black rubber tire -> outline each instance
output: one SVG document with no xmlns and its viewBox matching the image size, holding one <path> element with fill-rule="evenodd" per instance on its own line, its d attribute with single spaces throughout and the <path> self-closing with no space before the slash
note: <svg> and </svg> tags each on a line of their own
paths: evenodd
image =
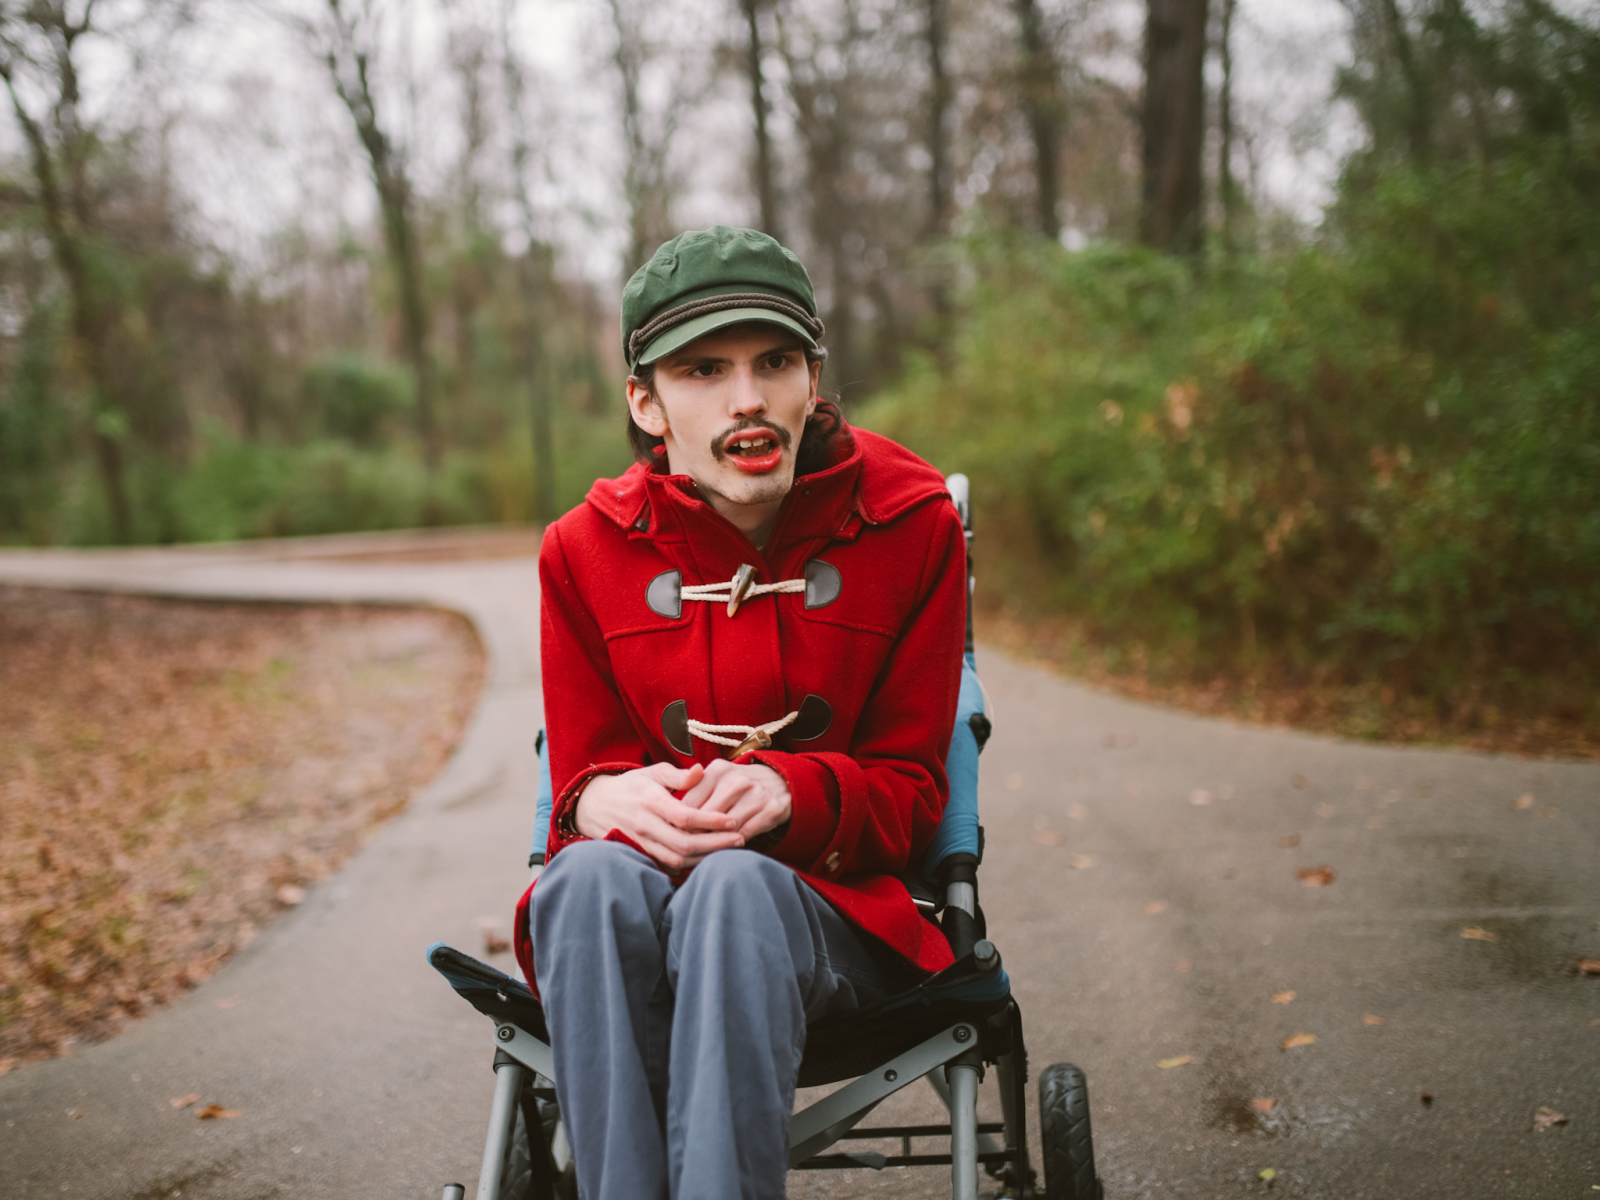
<svg viewBox="0 0 1600 1200">
<path fill-rule="evenodd" d="M 569 1161 L 564 1171 L 556 1171 L 551 1149 L 559 1121 L 559 1110 L 553 1102 L 535 1100 L 530 1096 L 525 1096 L 516 1109 L 511 1137 L 507 1146 L 499 1200 L 577 1200 L 575 1165 Z M 538 1136 L 530 1139 L 528 1118 L 530 1111 L 537 1114 Z M 540 1171 L 535 1169 L 535 1154 L 539 1155 Z"/>
<path fill-rule="evenodd" d="M 1039 1078 L 1040 1117 L 1044 1170 L 1046 1200 L 1103 1200 L 1103 1188 L 1095 1170 L 1087 1080 L 1082 1070 L 1073 1064 L 1052 1064 L 1042 1071 Z"/>
<path fill-rule="evenodd" d="M 524 1104 L 520 1103 L 516 1107 L 511 1135 L 507 1144 L 502 1174 L 499 1200 L 534 1200 L 534 1172 L 533 1157 L 534 1149 L 529 1133 Z"/>
</svg>

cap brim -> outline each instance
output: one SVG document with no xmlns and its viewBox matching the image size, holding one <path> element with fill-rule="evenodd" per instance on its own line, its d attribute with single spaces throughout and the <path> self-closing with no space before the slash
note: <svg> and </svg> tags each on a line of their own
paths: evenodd
<svg viewBox="0 0 1600 1200">
<path fill-rule="evenodd" d="M 732 325 L 756 322 L 779 326 L 795 334 L 806 347 L 815 348 L 817 343 L 814 337 L 795 320 L 774 310 L 759 307 L 729 309 L 702 315 L 669 329 L 651 341 L 640 355 L 635 366 L 650 364 L 708 334 Z"/>
</svg>

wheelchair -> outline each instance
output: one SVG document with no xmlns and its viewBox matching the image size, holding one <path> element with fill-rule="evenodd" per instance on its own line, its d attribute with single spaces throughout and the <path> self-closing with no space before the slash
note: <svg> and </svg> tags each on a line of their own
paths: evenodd
<svg viewBox="0 0 1600 1200">
<path fill-rule="evenodd" d="M 1086 1078 L 1074 1064 L 1051 1064 L 1039 1074 L 1039 1105 L 1044 1176 L 1042 1193 L 1030 1163 L 1025 1100 L 1028 1067 L 1020 1012 L 978 901 L 977 871 L 983 855 L 983 831 L 978 819 L 978 759 L 992 729 L 976 672 L 970 607 L 958 709 L 947 765 L 951 793 L 936 838 L 918 872 L 901 877 L 924 916 L 940 925 L 956 956 L 956 962 L 905 992 L 867 1008 L 825 1018 L 809 1025 L 797 1086 L 807 1088 L 851 1081 L 791 1117 L 788 1154 L 790 1170 L 949 1166 L 953 1200 L 977 1200 L 980 1167 L 996 1182 L 999 1195 L 1057 1200 L 1103 1200 L 1103 1189 L 1095 1169 Z M 429 947 L 428 960 L 460 995 L 493 1022 L 495 1091 L 475 1200 L 577 1200 L 576 1175 L 556 1101 L 554 1058 L 541 1004 L 525 984 L 442 943 Z M 949 1116 L 948 1125 L 860 1126 L 880 1103 L 923 1077 L 933 1086 Z M 539 735 L 540 789 L 530 867 L 542 866 L 553 792 L 542 730 Z M 988 1067 L 996 1071 L 1003 1120 L 996 1124 L 977 1120 L 977 1088 Z M 972 545 L 968 480 L 956 474 L 947 481 Z M 830 1149 L 844 1142 L 898 1138 L 901 1154 Z M 912 1139 L 948 1138 L 949 1153 L 913 1153 Z M 462 1184 L 448 1184 L 442 1200 L 465 1200 Z"/>
</svg>

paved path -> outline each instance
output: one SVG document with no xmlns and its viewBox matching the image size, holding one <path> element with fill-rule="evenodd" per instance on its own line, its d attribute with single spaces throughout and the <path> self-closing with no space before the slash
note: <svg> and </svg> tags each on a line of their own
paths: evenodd
<svg viewBox="0 0 1600 1200">
<path fill-rule="evenodd" d="M 985 905 L 1024 1010 L 1034 1067 L 1071 1058 L 1091 1073 L 1099 1158 L 1110 1198 L 1265 1194 L 1258 1171 L 1274 1168 L 1273 1195 L 1357 1199 L 1595 1196 L 1600 1173 L 1600 981 L 1571 973 L 1577 956 L 1600 957 L 1600 767 L 1375 747 L 1201 719 L 1105 696 L 987 652 L 980 661 L 999 719 L 985 762 Z M 107 1043 L 0 1078 L 0 1195 L 23 1198 L 433 1197 L 449 1178 L 471 1183 L 489 1098 L 488 1027 L 422 963 L 422 946 L 441 937 L 471 948 L 478 914 L 503 913 L 522 882 L 532 768 L 530 732 L 539 723 L 534 571 L 527 560 L 407 566 L 334 561 L 321 540 L 293 549 L 0 555 L 0 579 L 181 594 L 426 602 L 460 608 L 477 622 L 492 656 L 487 692 L 459 753 L 438 780 L 341 872 L 195 992 Z M 791 1175 L 793 1197 L 949 1195 L 941 1171 Z M 194 1090 L 244 1111 L 238 1120 L 199 1123 L 166 1101 Z M 929 1112 L 923 1088 L 880 1109 L 887 1118 Z M 1567 1115 L 1568 1125 L 1532 1131 L 1541 1104 Z M 1335 882 L 1307 889 L 1296 870 L 1326 865 Z M 1316 1034 L 1315 1044 L 1279 1049 L 1294 1033 Z"/>
</svg>

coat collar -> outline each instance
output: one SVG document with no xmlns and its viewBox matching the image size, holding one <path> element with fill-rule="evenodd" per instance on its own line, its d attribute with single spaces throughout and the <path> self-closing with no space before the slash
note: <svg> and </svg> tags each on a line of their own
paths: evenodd
<svg viewBox="0 0 1600 1200">
<path fill-rule="evenodd" d="M 944 478 L 933 466 L 891 440 L 859 428 L 850 429 L 853 444 L 846 456 L 829 468 L 797 478 L 779 520 L 778 532 L 783 541 L 816 537 L 853 539 L 861 524 L 885 524 L 924 502 L 949 495 Z M 596 480 L 585 502 L 630 535 L 670 541 L 685 541 L 687 529 L 705 519 L 724 520 L 700 496 L 689 476 L 666 474 L 664 461 L 650 466 L 636 463 L 618 478 Z"/>
</svg>

